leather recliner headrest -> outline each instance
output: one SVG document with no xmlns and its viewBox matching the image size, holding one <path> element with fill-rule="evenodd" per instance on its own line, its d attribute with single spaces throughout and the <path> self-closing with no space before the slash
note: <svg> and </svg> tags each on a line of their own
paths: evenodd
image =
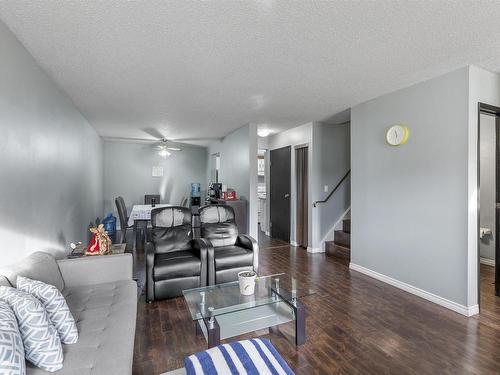
<svg viewBox="0 0 500 375">
<path fill-rule="evenodd" d="M 191 226 L 191 219 L 192 217 L 190 209 L 185 207 L 175 206 L 167 207 L 156 208 L 151 211 L 151 223 L 153 227 L 160 227 L 167 228 L 190 224 Z"/>
<path fill-rule="evenodd" d="M 209 223 L 214 223 L 235 222 L 235 215 L 234 211 L 232 207 L 227 205 L 208 205 L 203 207 L 199 209 L 200 221 L 202 224 Z"/>
</svg>

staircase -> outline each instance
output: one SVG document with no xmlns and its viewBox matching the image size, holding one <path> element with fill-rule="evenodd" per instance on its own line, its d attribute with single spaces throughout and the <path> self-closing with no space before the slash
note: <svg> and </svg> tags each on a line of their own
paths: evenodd
<svg viewBox="0 0 500 375">
<path fill-rule="evenodd" d="M 334 230 L 334 241 L 325 241 L 325 249 L 327 253 L 335 256 L 339 256 L 345 258 L 350 258 L 350 255 L 351 219 L 343 219 L 342 222 L 342 230 Z"/>
</svg>

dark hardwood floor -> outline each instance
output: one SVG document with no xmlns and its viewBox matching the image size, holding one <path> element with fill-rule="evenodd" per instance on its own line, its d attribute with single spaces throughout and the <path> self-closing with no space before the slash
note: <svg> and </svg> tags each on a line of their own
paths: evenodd
<svg viewBox="0 0 500 375">
<path fill-rule="evenodd" d="M 493 268 L 481 265 L 481 313 L 478 317 L 468 318 L 349 269 L 348 259 L 325 254 L 308 254 L 305 249 L 293 247 L 282 242 L 261 237 L 260 274 L 268 274 L 285 271 L 311 287 L 318 293 L 302 299 L 307 311 L 307 342 L 297 349 L 289 335 L 294 331 L 290 323 L 282 328 L 282 333 L 263 335 L 269 338 L 297 374 L 500 374 L 500 298 L 493 296 Z M 181 367 L 184 357 L 206 348 L 205 339 L 195 336 L 195 330 L 183 298 L 168 300 L 147 304 L 143 294 L 139 300 L 134 362 L 134 374 L 158 374 Z M 135 252 L 136 272 L 140 285 L 144 285 L 144 252 L 140 249 Z M 248 338 L 251 334 L 240 338 Z"/>
</svg>

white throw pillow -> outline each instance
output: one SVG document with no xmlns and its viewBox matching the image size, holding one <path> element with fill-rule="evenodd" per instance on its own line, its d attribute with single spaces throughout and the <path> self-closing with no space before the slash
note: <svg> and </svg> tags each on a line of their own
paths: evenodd
<svg viewBox="0 0 500 375">
<path fill-rule="evenodd" d="M 22 276 L 17 276 L 17 289 L 30 294 L 38 299 L 44 306 L 50 320 L 55 327 L 63 344 L 73 344 L 77 342 L 78 338 L 78 332 L 76 324 L 63 295 L 61 293 L 56 287 L 40 281 L 30 279 Z"/>
<path fill-rule="evenodd" d="M 0 286 L 0 300 L 7 302 L 12 309 L 17 319 L 19 328 L 24 346 L 26 359 L 38 367 L 46 371 L 53 372 L 63 368 L 63 354 L 61 342 L 59 337 L 57 331 L 50 321 L 44 307 L 40 301 L 29 294 L 11 287 Z"/>
<path fill-rule="evenodd" d="M 0 301 L 0 374 L 19 375 L 25 375 L 26 368 L 24 348 L 16 317 L 9 304 L 3 301 Z"/>
</svg>

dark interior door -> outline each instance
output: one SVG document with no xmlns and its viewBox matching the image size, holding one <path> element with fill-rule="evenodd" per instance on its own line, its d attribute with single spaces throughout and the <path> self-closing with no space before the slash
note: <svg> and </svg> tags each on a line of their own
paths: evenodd
<svg viewBox="0 0 500 375">
<path fill-rule="evenodd" d="M 270 225 L 271 237 L 283 240 L 289 243 L 290 237 L 290 190 L 291 168 L 291 146 L 286 147 L 270 151 Z"/>
</svg>

